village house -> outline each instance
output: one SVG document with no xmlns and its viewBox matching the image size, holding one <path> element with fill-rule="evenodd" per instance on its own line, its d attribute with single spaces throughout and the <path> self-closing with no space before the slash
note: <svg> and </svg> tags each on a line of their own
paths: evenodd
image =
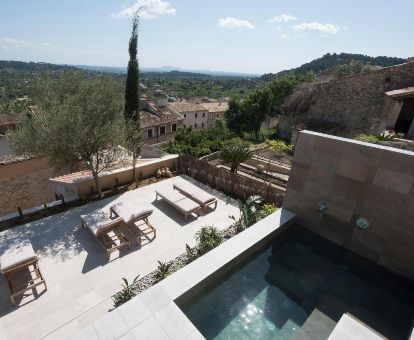
<svg viewBox="0 0 414 340">
<path fill-rule="evenodd" d="M 175 137 L 176 131 L 182 126 L 185 119 L 182 115 L 172 110 L 167 107 L 167 100 L 163 101 L 158 100 L 157 105 L 151 101 L 143 101 L 140 113 L 140 126 L 142 130 L 143 136 L 142 135 L 143 141 L 147 144 L 154 144 L 166 141 Z"/>
<path fill-rule="evenodd" d="M 197 100 L 195 101 L 182 101 L 171 103 L 169 103 L 168 108 L 175 113 L 183 115 L 185 119 L 184 126 L 191 127 L 195 129 L 202 129 L 207 128 L 215 124 L 216 119 L 224 119 L 224 114 L 228 107 L 227 102 L 210 102 L 208 103 L 201 100 Z"/>
</svg>

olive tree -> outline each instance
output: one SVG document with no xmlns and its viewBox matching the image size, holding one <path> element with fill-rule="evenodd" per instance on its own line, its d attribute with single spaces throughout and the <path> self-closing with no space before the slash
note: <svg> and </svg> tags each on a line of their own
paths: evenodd
<svg viewBox="0 0 414 340">
<path fill-rule="evenodd" d="M 57 77 L 43 76 L 38 82 L 38 89 L 35 104 L 27 118 L 16 130 L 8 135 L 11 144 L 17 153 L 26 153 L 49 156 L 52 165 L 59 169 L 66 169 L 73 170 L 77 164 L 82 163 L 92 174 L 95 181 L 96 192 L 101 195 L 101 187 L 99 181 L 99 173 L 114 165 L 121 155 L 121 148 L 117 146 L 122 142 L 125 131 L 124 121 L 122 116 L 123 106 L 122 89 L 110 79 L 104 76 L 95 76 L 91 78 L 76 72 L 70 72 Z"/>
</svg>

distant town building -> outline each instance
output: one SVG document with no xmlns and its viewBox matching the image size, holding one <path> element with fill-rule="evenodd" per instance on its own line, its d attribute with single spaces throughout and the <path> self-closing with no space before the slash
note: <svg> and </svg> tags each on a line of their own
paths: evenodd
<svg viewBox="0 0 414 340">
<path fill-rule="evenodd" d="M 213 125 L 217 119 L 224 119 L 224 114 L 228 107 L 228 102 L 205 102 L 199 99 L 195 100 L 181 101 L 170 103 L 168 104 L 168 108 L 172 111 L 182 115 L 185 118 L 184 125 L 196 129 L 202 129 L 207 128 Z"/>
<path fill-rule="evenodd" d="M 140 122 L 144 140 L 146 144 L 154 144 L 166 141 L 175 137 L 176 131 L 182 126 L 185 119 L 181 114 L 169 109 L 167 105 L 168 103 L 167 99 L 163 100 L 158 100 L 158 105 L 151 101 L 143 101 L 140 113 Z"/>
</svg>

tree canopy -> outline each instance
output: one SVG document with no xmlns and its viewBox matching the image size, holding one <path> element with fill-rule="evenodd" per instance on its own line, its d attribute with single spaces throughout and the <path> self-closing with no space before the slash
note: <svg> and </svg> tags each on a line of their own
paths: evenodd
<svg viewBox="0 0 414 340">
<path fill-rule="evenodd" d="M 68 72 L 58 79 L 53 80 L 49 77 L 43 77 L 39 84 L 36 100 L 36 104 L 27 120 L 8 136 L 14 149 L 20 153 L 40 154 L 49 156 L 51 162 L 55 167 L 73 169 L 80 161 L 93 174 L 97 191 L 101 191 L 98 178 L 99 173 L 113 165 L 118 160 L 119 154 L 118 144 L 122 142 L 125 128 L 122 112 L 123 104 L 121 87 L 108 78 L 103 76 L 89 79 L 80 73 L 74 72 Z"/>
<path fill-rule="evenodd" d="M 296 75 L 290 74 L 275 80 L 263 89 L 259 89 L 250 94 L 246 99 L 242 100 L 232 99 L 229 103 L 229 107 L 225 114 L 226 121 L 228 126 L 231 131 L 239 135 L 243 132 L 253 132 L 258 140 L 261 124 L 267 117 L 274 116 L 281 113 L 281 106 L 286 98 L 292 93 L 295 87 L 302 82 L 314 80 L 314 74 Z"/>
<path fill-rule="evenodd" d="M 166 151 L 170 153 L 184 154 L 188 154 L 196 157 L 200 157 L 220 150 L 225 142 L 225 141 L 230 139 L 233 135 L 228 129 L 222 120 L 217 119 L 214 126 L 204 130 L 195 130 L 190 127 L 186 127 L 180 128 L 177 132 L 174 140 L 170 140 L 168 145 Z"/>
</svg>

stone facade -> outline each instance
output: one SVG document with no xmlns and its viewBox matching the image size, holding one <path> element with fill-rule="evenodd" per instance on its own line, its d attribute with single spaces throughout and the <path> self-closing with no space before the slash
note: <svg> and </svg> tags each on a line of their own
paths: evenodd
<svg viewBox="0 0 414 340">
<path fill-rule="evenodd" d="M 414 86 L 414 61 L 404 64 L 352 76 L 311 84 L 306 84 L 297 88 L 295 92 L 286 100 L 284 110 L 287 116 L 282 116 L 280 120 L 287 120 L 287 124 L 280 124 L 279 131 L 283 137 L 290 138 L 292 127 L 299 122 L 306 123 L 311 120 L 319 122 L 323 129 L 323 124 L 337 127 L 335 134 L 346 137 L 353 137 L 358 134 L 377 134 L 388 128 L 394 128 L 389 125 L 388 117 L 394 101 L 385 94 L 389 91 Z M 322 128 L 321 132 L 325 132 Z"/>
<path fill-rule="evenodd" d="M 64 173 L 58 171 L 50 165 L 47 158 L 42 157 L 40 158 L 34 158 L 13 163 L 7 164 L 0 164 L 0 216 L 17 211 L 17 207 L 24 209 L 30 208 L 48 203 L 55 200 L 55 196 L 49 186 L 49 178 Z"/>
<path fill-rule="evenodd" d="M 295 213 L 300 224 L 318 234 L 364 257 L 404 276 L 414 279 L 414 156 L 413 152 L 405 151 L 307 131 L 302 131 L 299 135 L 285 199 L 283 207 Z M 356 227 L 356 220 L 362 217 L 370 223 L 369 229 L 362 230 Z M 318 212 L 321 202 L 327 205 L 326 212 Z"/>
</svg>

